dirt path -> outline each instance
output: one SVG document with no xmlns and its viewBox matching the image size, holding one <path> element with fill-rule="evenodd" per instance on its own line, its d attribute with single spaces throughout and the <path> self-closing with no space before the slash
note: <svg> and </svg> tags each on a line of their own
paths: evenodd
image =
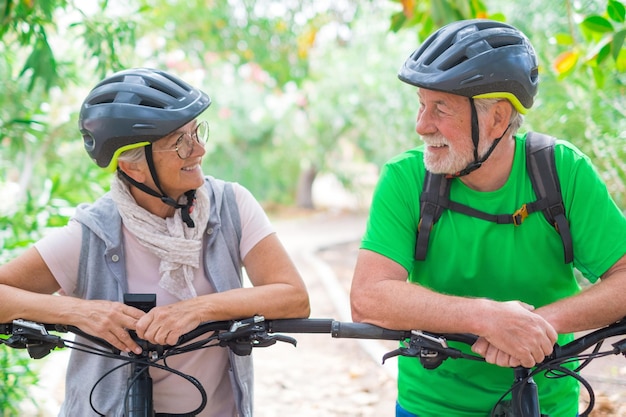
<svg viewBox="0 0 626 417">
<path fill-rule="evenodd" d="M 392 416 L 395 403 L 395 361 L 389 361 L 383 368 L 369 356 L 358 341 L 347 339 L 332 339 L 330 335 L 296 335 L 298 342 L 297 349 L 290 345 L 282 344 L 263 349 L 258 349 L 254 352 L 255 370 L 255 417 L 273 417 L 295 415 L 299 417 L 372 416 Z M 365 224 L 363 217 L 346 217 L 339 215 L 322 215 L 307 219 L 296 219 L 278 224 L 278 233 L 299 268 L 308 287 L 312 308 L 311 317 L 349 320 L 348 314 L 347 293 L 333 282 L 335 277 L 333 269 L 319 259 L 315 253 L 317 248 L 353 240 L 361 235 Z"/>
</svg>

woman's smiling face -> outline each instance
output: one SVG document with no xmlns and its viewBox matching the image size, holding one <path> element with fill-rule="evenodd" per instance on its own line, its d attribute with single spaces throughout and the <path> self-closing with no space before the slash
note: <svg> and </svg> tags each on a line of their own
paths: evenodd
<svg viewBox="0 0 626 417">
<path fill-rule="evenodd" d="M 163 192 L 176 200 L 187 191 L 192 189 L 196 189 L 202 186 L 204 182 L 204 176 L 201 167 L 202 159 L 205 153 L 204 144 L 194 139 L 192 150 L 188 158 L 182 159 L 176 150 L 177 142 L 180 145 L 181 136 L 185 136 L 182 140 L 187 140 L 195 135 L 198 124 L 195 119 L 165 137 L 153 143 L 153 158 L 156 171 Z"/>
</svg>

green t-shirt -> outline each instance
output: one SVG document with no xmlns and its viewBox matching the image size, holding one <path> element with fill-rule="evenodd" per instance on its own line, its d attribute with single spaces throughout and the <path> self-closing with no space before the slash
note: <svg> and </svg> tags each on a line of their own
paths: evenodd
<svg viewBox="0 0 626 417">
<path fill-rule="evenodd" d="M 555 146 L 556 165 L 560 180 L 567 217 L 570 223 L 574 250 L 574 265 L 564 263 L 563 245 L 559 235 L 540 212 L 532 214 L 518 227 L 512 224 L 500 225 L 446 209 L 432 230 L 426 260 L 416 262 L 414 255 L 420 208 L 419 200 L 425 173 L 422 147 L 410 150 L 392 159 L 383 167 L 371 206 L 367 229 L 360 247 L 382 254 L 406 268 L 409 280 L 441 293 L 461 296 L 480 297 L 503 301 L 520 300 L 539 307 L 576 293 L 580 290 L 574 275 L 574 267 L 593 283 L 626 252 L 626 220 L 613 201 L 599 175 L 588 158 L 572 145 L 558 140 Z M 435 370 L 425 370 L 415 358 L 400 357 L 399 361 L 398 400 L 402 407 L 422 417 L 437 416 L 487 416 L 499 398 L 510 388 L 514 376 L 511 369 L 474 361 L 449 359 Z M 526 168 L 525 135 L 517 135 L 513 169 L 505 185 L 493 192 L 480 192 L 470 189 L 457 179 L 452 182 L 449 199 L 492 214 L 511 214 L 525 204 L 536 200 Z M 540 375 L 534 378 L 539 387 L 542 412 L 554 417 L 574 417 L 578 409 L 578 383 L 573 378 L 547 379 Z M 560 335 L 559 343 L 570 341 L 573 335 Z"/>
</svg>

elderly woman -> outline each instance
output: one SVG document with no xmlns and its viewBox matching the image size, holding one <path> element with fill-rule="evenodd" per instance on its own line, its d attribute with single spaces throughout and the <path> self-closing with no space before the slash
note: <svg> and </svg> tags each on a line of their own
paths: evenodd
<svg viewBox="0 0 626 417">
<path fill-rule="evenodd" d="M 301 318 L 309 315 L 309 302 L 305 285 L 258 202 L 243 186 L 203 175 L 201 165 L 208 133 L 208 123 L 196 119 L 212 102 L 205 93 L 170 74 L 157 70 L 143 68 L 120 71 L 97 84 L 82 104 L 79 123 L 87 153 L 99 166 L 116 172 L 109 192 L 92 204 L 80 205 L 68 225 L 51 233 L 14 260 L 0 267 L 0 321 L 7 322 L 17 318 L 72 325 L 102 338 L 123 351 L 141 353 L 141 349 L 127 332 L 134 329 L 139 337 L 158 344 L 174 344 L 182 334 L 207 321 L 241 318 L 259 314 L 269 318 Z M 169 358 L 168 365 L 199 380 L 208 394 L 208 407 L 201 416 L 252 416 L 252 359 L 233 355 L 228 349 L 218 347 Z M 67 372 L 66 395 L 60 416 L 95 416 L 90 403 L 90 391 L 98 379 L 120 362 L 73 350 Z M 200 401 L 199 394 L 175 375 L 153 368 L 155 410 L 160 413 L 179 413 Z M 122 416 L 127 375 L 125 367 L 106 376 L 106 389 L 95 390 L 93 402 L 98 411 L 108 416 Z M 156 293 L 158 305 L 147 313 L 122 303 L 124 293 Z M 242 288 L 242 266 L 254 286 Z"/>
</svg>

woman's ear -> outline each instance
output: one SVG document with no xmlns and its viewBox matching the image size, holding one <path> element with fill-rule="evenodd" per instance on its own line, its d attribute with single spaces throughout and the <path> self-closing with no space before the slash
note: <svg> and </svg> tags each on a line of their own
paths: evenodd
<svg viewBox="0 0 626 417">
<path fill-rule="evenodd" d="M 118 168 L 131 178 L 137 182 L 142 183 L 146 181 L 146 174 L 144 164 L 134 162 L 130 162 L 121 160 L 118 160 Z"/>
</svg>

